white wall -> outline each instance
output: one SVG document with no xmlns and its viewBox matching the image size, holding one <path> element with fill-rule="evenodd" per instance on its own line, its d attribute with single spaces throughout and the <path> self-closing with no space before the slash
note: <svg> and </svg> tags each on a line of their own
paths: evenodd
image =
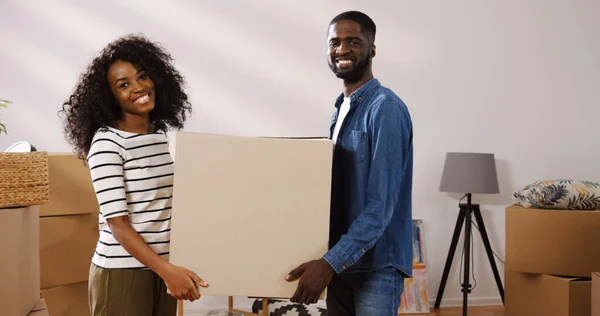
<svg viewBox="0 0 600 316">
<path fill-rule="evenodd" d="M 14 104 L 0 113 L 0 122 L 7 124 L 9 135 L 0 135 L 0 149 L 24 138 L 46 151 L 71 151 L 63 137 L 57 112 L 71 91 L 78 76 L 96 52 L 109 41 L 124 33 L 141 32 L 164 44 L 176 59 L 176 64 L 188 80 L 194 115 L 187 123 L 185 130 L 245 135 L 326 135 L 335 96 L 340 92 L 340 84 L 329 71 L 325 60 L 327 23 L 335 14 L 348 9 L 360 9 L 372 16 L 378 27 L 377 56 L 374 60 L 374 75 L 403 98 L 413 115 L 415 133 L 414 217 L 425 220 L 430 298 L 435 298 L 457 214 L 458 195 L 448 195 L 437 191 L 445 151 L 494 152 L 498 160 L 501 194 L 496 196 L 474 196 L 475 203 L 480 201 L 493 248 L 504 259 L 504 207 L 511 202 L 510 193 L 526 184 L 540 179 L 571 178 L 599 181 L 597 128 L 592 127 L 600 113 L 597 94 L 592 89 L 600 86 L 600 19 L 600 2 L 592 0 L 550 1 L 539 0 L 426 2 L 420 1 L 371 2 L 329 1 L 241 1 L 179 2 L 167 5 L 165 1 L 57 1 L 0 1 L 0 97 L 13 100 Z M 475 275 L 478 284 L 470 299 L 473 303 L 499 303 L 499 297 L 479 236 L 475 234 Z M 445 296 L 446 304 L 460 304 L 459 270 L 459 248 Z M 222 299 L 205 298 L 200 304 L 192 304 L 190 308 L 225 303 Z"/>
</svg>

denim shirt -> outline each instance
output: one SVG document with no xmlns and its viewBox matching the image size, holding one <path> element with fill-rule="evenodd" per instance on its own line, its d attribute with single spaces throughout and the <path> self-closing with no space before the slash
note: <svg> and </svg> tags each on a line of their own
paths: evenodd
<svg viewBox="0 0 600 316">
<path fill-rule="evenodd" d="M 407 108 L 401 99 L 391 90 L 383 86 L 374 77 L 350 95 L 350 109 L 340 129 L 333 156 L 332 187 L 329 250 L 323 257 L 337 273 L 347 272 L 370 271 L 389 266 L 397 268 L 407 276 L 412 276 L 413 251 L 412 246 L 412 185 L 413 163 L 413 136 L 412 121 Z M 343 98 L 343 94 L 338 97 L 335 105 L 336 109 L 331 122 L 329 139 L 331 139 Z"/>
</svg>

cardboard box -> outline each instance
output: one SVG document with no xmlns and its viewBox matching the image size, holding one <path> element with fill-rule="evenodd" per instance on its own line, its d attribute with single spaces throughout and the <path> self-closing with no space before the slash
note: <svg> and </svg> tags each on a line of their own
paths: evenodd
<svg viewBox="0 0 600 316">
<path fill-rule="evenodd" d="M 594 272 L 592 275 L 592 283 L 591 308 L 591 316 L 600 316 L 600 272 Z"/>
<path fill-rule="evenodd" d="M 39 234 L 39 206 L 32 206 L 24 208 L 0 209 L 0 306 L 2 310 L 2 315 L 26 316 L 39 300 L 40 290 Z"/>
<path fill-rule="evenodd" d="M 49 316 L 48 311 L 46 309 L 42 309 L 42 310 L 31 311 L 28 315 L 29 316 Z"/>
<path fill-rule="evenodd" d="M 49 191 L 50 199 L 48 203 L 41 206 L 40 212 L 40 216 L 44 217 L 49 216 L 97 213 L 99 208 L 92 182 L 89 167 L 85 165 L 83 160 L 78 159 L 76 155 L 72 154 L 48 154 L 49 183 Z"/>
<path fill-rule="evenodd" d="M 517 205 L 506 208 L 506 270 L 519 272 L 573 276 L 590 278 L 593 271 L 600 271 L 600 252 L 597 245 L 600 241 L 600 211 L 545 210 L 526 208 Z"/>
<path fill-rule="evenodd" d="M 44 299 L 40 299 L 32 309 L 27 316 L 49 316 Z"/>
<path fill-rule="evenodd" d="M 80 282 L 87 281 L 89 277 L 89 269 L 98 239 L 98 213 L 94 214 L 74 215 L 67 216 L 47 217 L 40 218 L 40 253 L 41 275 L 41 289 Z"/>
<path fill-rule="evenodd" d="M 28 314 L 28 316 L 49 316 L 48 311 L 45 309 L 41 310 L 39 310 L 33 311 Z"/>
<path fill-rule="evenodd" d="M 587 278 L 572 278 L 541 274 L 532 274 L 509 271 L 506 271 L 505 275 L 506 291 L 505 314 L 512 316 L 530 316 L 534 315 L 553 316 L 590 316 L 591 279 Z"/>
<path fill-rule="evenodd" d="M 49 315 L 54 316 L 77 316 L 90 315 L 90 312 L 88 300 L 88 282 L 81 282 L 64 286 L 60 286 L 42 290 L 42 297 L 45 301 Z"/>
<path fill-rule="evenodd" d="M 170 261 L 194 271 L 211 286 L 200 290 L 203 295 L 222 295 L 290 298 L 298 284 L 284 281 L 286 274 L 303 262 L 320 258 L 328 249 L 331 176 L 333 144 L 328 139 L 258 138 L 180 132 L 176 136 L 176 151 Z"/>
</svg>

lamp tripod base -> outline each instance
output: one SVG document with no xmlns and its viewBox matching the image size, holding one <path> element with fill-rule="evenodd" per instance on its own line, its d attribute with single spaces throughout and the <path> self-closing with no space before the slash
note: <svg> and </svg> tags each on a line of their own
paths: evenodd
<svg viewBox="0 0 600 316">
<path fill-rule="evenodd" d="M 482 239 L 494 276 L 503 304 L 504 302 L 504 291 L 503 287 L 491 247 L 480 210 L 479 205 L 470 203 L 471 195 L 468 193 L 468 203 L 464 204 L 459 204 L 460 210 L 444 269 L 434 308 L 438 309 L 440 306 L 455 252 L 464 223 L 465 232 L 464 245 L 464 276 L 463 283 L 461 284 L 463 296 L 463 316 L 467 316 L 468 296 L 471 292 L 473 286 L 469 283 L 470 277 L 470 249 L 472 222 L 472 214 L 475 217 Z"/>
</svg>

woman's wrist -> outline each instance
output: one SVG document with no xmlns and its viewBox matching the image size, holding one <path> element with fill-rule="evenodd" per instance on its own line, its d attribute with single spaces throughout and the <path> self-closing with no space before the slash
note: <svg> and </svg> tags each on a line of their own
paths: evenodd
<svg viewBox="0 0 600 316">
<path fill-rule="evenodd" d="M 166 272 L 171 264 L 161 258 L 162 259 L 158 262 L 157 262 L 155 267 L 151 267 L 151 271 L 152 270 L 158 275 L 162 278 L 164 279 L 164 276 Z"/>
</svg>

